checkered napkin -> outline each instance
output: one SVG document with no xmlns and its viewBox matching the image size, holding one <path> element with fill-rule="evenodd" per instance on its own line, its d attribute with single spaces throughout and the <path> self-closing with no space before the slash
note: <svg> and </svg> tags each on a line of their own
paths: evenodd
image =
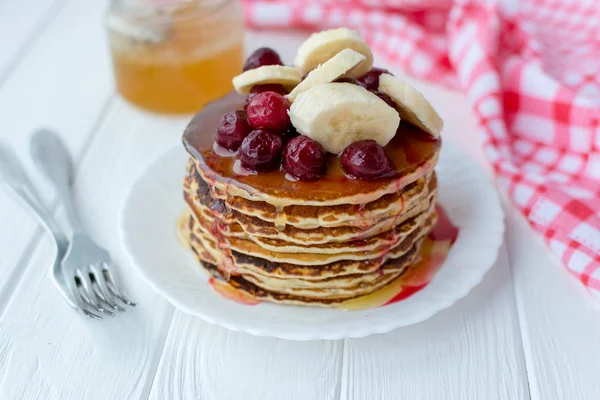
<svg viewBox="0 0 600 400">
<path fill-rule="evenodd" d="M 377 52 L 386 56 L 411 75 L 464 90 L 478 120 L 478 131 L 484 148 L 501 184 L 535 230 L 541 233 L 551 249 L 595 297 L 600 298 L 600 1 L 596 0 L 359 0 L 245 0 L 247 24 L 256 28 L 305 28 L 314 30 L 342 26 L 357 30 Z"/>
</svg>

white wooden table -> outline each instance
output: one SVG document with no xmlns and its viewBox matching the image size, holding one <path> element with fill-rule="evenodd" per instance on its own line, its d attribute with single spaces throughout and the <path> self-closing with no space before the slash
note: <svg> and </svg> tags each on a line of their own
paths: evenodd
<svg viewBox="0 0 600 400">
<path fill-rule="evenodd" d="M 53 211 L 57 203 L 34 170 L 28 154 L 28 136 L 36 127 L 49 126 L 58 130 L 76 159 L 76 202 L 88 230 L 99 242 L 108 247 L 119 262 L 130 294 L 141 304 L 135 310 L 101 322 L 82 319 L 67 307 L 48 277 L 49 264 L 54 256 L 51 243 L 38 225 L 3 192 L 0 196 L 0 399 L 261 399 L 354 399 L 600 399 L 600 308 L 551 256 L 512 206 L 505 201 L 508 228 L 498 261 L 481 284 L 464 299 L 425 322 L 384 335 L 341 341 L 290 342 L 231 332 L 182 313 L 150 289 L 126 263 L 117 235 L 117 219 L 126 191 L 139 173 L 166 149 L 178 143 L 187 118 L 170 118 L 146 114 L 130 106 L 115 94 L 103 20 L 106 0 L 0 0 L 0 139 L 12 145 L 27 165 Z M 446 119 L 445 137 L 459 143 L 486 168 L 467 103 L 461 95 L 417 82 Z M 249 32 L 248 49 L 266 45 L 274 46 L 288 62 L 303 36 Z"/>
</svg>

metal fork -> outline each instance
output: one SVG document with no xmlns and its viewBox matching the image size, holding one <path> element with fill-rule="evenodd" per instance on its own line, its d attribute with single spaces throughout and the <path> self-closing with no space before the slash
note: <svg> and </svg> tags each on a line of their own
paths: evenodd
<svg viewBox="0 0 600 400">
<path fill-rule="evenodd" d="M 53 240 L 56 248 L 56 255 L 51 267 L 51 275 L 58 289 L 67 302 L 75 309 L 80 310 L 80 305 L 75 300 L 68 290 L 67 284 L 62 273 L 61 266 L 61 262 L 68 249 L 69 244 L 68 240 L 51 215 L 45 208 L 21 164 L 15 154 L 11 149 L 0 143 L 0 183 L 6 190 L 9 195 L 22 204 L 33 214 L 34 214 Z M 82 308 L 83 302 L 79 299 Z"/>
<path fill-rule="evenodd" d="M 71 160 L 67 150 L 57 135 L 52 131 L 45 129 L 36 131 L 32 136 L 30 146 L 31 155 L 37 167 L 49 180 L 53 185 L 66 214 L 68 222 L 72 232 L 68 249 L 61 263 L 61 269 L 64 276 L 64 281 L 75 302 L 82 313 L 88 317 L 101 319 L 100 313 L 113 316 L 113 311 L 126 311 L 124 307 L 117 303 L 117 299 L 129 306 L 136 306 L 135 302 L 131 301 L 119 288 L 121 287 L 112 271 L 116 268 L 108 252 L 96 244 L 83 230 L 70 196 L 70 186 L 72 166 Z"/>
</svg>

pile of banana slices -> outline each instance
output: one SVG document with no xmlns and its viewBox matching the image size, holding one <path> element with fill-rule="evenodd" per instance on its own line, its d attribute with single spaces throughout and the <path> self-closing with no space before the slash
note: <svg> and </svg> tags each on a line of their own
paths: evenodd
<svg viewBox="0 0 600 400">
<path fill-rule="evenodd" d="M 438 139 L 443 126 L 443 120 L 419 91 L 390 74 L 382 74 L 379 79 L 378 91 L 389 96 L 397 106 L 395 110 L 375 94 L 360 86 L 349 83 L 334 82 L 341 78 L 358 78 L 369 72 L 373 65 L 373 55 L 367 44 L 356 32 L 346 28 L 340 28 L 315 33 L 304 42 L 298 50 L 294 66 L 268 65 L 249 70 L 233 78 L 235 91 L 247 95 L 253 86 L 265 84 L 281 84 L 290 92 L 286 96 L 291 104 L 289 111 L 291 122 L 298 132 L 320 143 L 326 151 L 338 154 L 355 141 L 371 139 L 384 146 L 393 138 L 402 119 L 419 127 Z"/>
</svg>

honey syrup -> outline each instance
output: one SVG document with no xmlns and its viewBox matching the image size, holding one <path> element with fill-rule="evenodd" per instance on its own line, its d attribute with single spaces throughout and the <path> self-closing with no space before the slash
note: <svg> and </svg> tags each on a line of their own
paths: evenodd
<svg viewBox="0 0 600 400">
<path fill-rule="evenodd" d="M 231 89 L 231 79 L 242 71 L 243 59 L 243 26 L 240 5 L 235 1 L 227 0 L 223 1 L 177 0 L 168 8 L 158 6 L 161 2 L 149 3 L 144 6 L 115 7 L 109 15 L 109 35 L 117 90 L 128 101 L 150 111 L 175 114 L 197 112 L 208 102 L 225 95 Z M 122 0 L 115 3 L 134 3 L 134 0 Z"/>
</svg>

